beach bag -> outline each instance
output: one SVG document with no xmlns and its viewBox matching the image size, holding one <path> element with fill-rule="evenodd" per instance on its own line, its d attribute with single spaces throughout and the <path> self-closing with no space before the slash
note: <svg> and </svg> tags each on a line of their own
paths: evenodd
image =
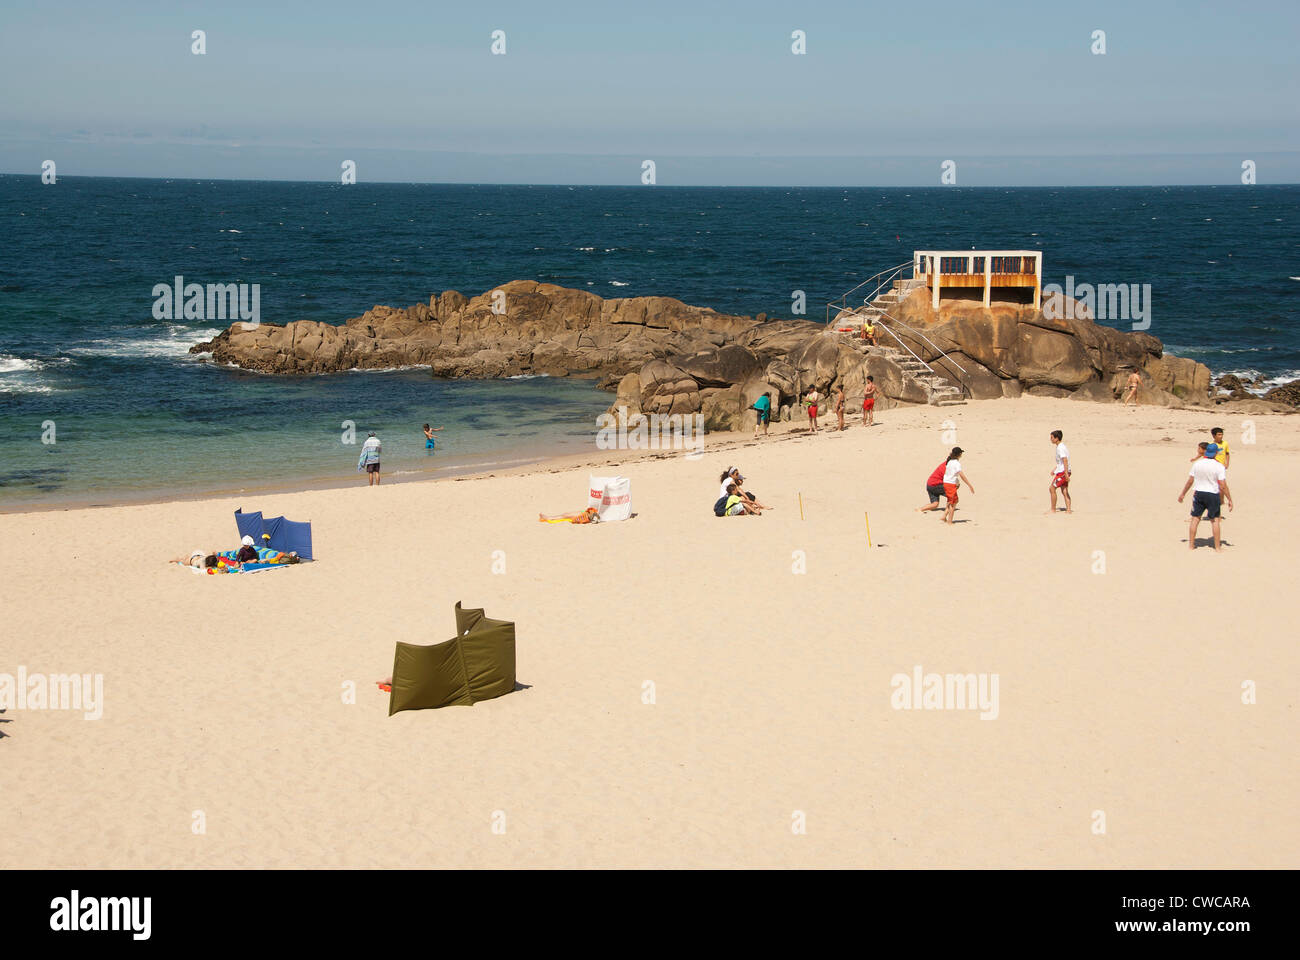
<svg viewBox="0 0 1300 960">
<path fill-rule="evenodd" d="M 630 480 L 620 476 L 604 477 L 590 476 L 588 507 L 594 507 L 601 522 L 627 520 L 631 515 Z"/>
<path fill-rule="evenodd" d="M 713 509 L 714 515 L 718 517 L 723 517 L 725 513 L 728 496 L 724 495 L 715 502 Z"/>
</svg>

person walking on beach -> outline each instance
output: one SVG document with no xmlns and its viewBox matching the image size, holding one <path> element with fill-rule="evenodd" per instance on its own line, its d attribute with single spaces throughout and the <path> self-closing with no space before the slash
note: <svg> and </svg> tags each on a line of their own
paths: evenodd
<svg viewBox="0 0 1300 960">
<path fill-rule="evenodd" d="M 874 408 L 876 401 L 876 395 L 877 389 L 872 375 L 868 375 L 864 387 L 863 414 L 863 426 L 870 426 L 874 424 Z"/>
<path fill-rule="evenodd" d="M 1052 473 L 1052 479 L 1049 485 L 1050 505 L 1049 514 L 1054 515 L 1057 511 L 1057 495 L 1058 489 L 1064 499 L 1066 514 L 1072 513 L 1072 502 L 1069 491 L 1069 484 L 1072 471 L 1069 462 L 1069 451 L 1063 441 L 1063 433 L 1059 430 L 1053 430 L 1050 435 L 1050 439 L 1055 449 L 1055 463 Z"/>
<path fill-rule="evenodd" d="M 1233 508 L 1233 501 L 1226 479 L 1226 469 L 1217 459 L 1218 449 L 1216 444 L 1201 443 L 1198 447 L 1202 454 L 1192 466 L 1178 500 L 1182 504 L 1188 490 L 1194 488 L 1188 535 L 1189 549 L 1194 550 L 1196 546 L 1196 533 L 1203 514 L 1211 522 L 1215 552 L 1221 552 L 1221 500 L 1226 500 L 1230 512 Z"/>
<path fill-rule="evenodd" d="M 755 438 L 759 436 L 759 428 L 762 427 L 763 435 L 767 437 L 771 411 L 771 400 L 768 394 L 764 393 L 757 398 L 752 407 L 756 411 Z"/>
<path fill-rule="evenodd" d="M 372 430 L 363 445 L 357 467 L 358 471 L 364 470 L 368 475 L 368 486 L 378 485 L 381 481 L 380 468 L 381 443 Z"/>
<path fill-rule="evenodd" d="M 845 410 L 845 396 L 842 384 L 838 384 L 835 389 L 834 408 L 838 423 L 837 432 L 843 432 L 845 428 L 844 420 Z"/>
<path fill-rule="evenodd" d="M 815 387 L 810 390 L 805 399 L 807 406 L 811 432 L 814 433 L 819 432 L 817 420 L 818 416 L 818 402 L 822 399 Z"/>
<path fill-rule="evenodd" d="M 945 496 L 944 477 L 949 460 L 945 460 L 939 464 L 927 479 L 925 488 L 929 499 L 929 505 L 917 508 L 917 512 L 927 512 L 941 508 L 940 499 Z"/>
<path fill-rule="evenodd" d="M 1123 399 L 1123 405 L 1126 407 L 1131 399 L 1135 408 L 1139 405 L 1137 398 L 1137 393 L 1138 389 L 1141 385 L 1141 376 L 1135 368 L 1130 374 L 1128 378 L 1126 387 L 1127 391 Z"/>
<path fill-rule="evenodd" d="M 960 458 L 965 452 L 959 447 L 954 447 L 947 458 L 943 480 L 943 484 L 946 503 L 944 522 L 950 525 L 954 523 L 953 517 L 955 512 L 955 507 L 958 502 L 958 493 L 960 482 L 964 481 L 973 494 L 973 486 L 963 472 Z"/>
</svg>

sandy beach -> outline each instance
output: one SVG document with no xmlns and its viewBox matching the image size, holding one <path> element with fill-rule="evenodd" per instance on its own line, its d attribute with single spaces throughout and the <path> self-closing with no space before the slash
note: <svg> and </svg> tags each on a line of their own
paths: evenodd
<svg viewBox="0 0 1300 960">
<path fill-rule="evenodd" d="M 1284 867 L 1300 862 L 1300 770 L 1295 761 L 1300 658 L 1284 601 L 1294 594 L 1299 506 L 1284 484 L 1300 453 L 1300 416 L 1257 415 L 1249 427 L 1219 411 L 1118 407 L 1029 397 L 881 411 L 877 427 L 811 436 L 782 425 L 762 443 L 741 434 L 709 435 L 702 457 L 591 454 L 481 477 L 292 493 L 0 515 L 5 616 L 0 672 L 103 674 L 103 718 L 66 710 L 9 709 L 0 719 L 0 864 L 9 867 L 431 866 L 558 867 Z M 452 637 L 455 601 L 518 624 L 518 692 L 476 705 L 389 715 L 375 681 L 391 672 L 394 642 L 435 643 Z M 312 522 L 317 562 L 253 576 L 199 577 L 163 561 L 193 548 L 234 547 L 236 507 Z M 1176 503 L 1196 442 L 1221 424 L 1233 449 L 1229 480 L 1238 506 L 1224 522 L 1225 550 L 1186 549 L 1187 505 Z M 973 710 L 895 710 L 890 678 L 922 672 L 998 675 L 996 717 Z M 631 478 L 634 519 L 586 527 L 540 524 L 536 515 L 585 507 L 588 463 Z M 955 442 L 976 492 L 962 491 L 955 526 L 918 513 L 926 477 Z M 716 519 L 711 512 L 722 467 L 735 463 L 771 511 L 761 517 Z M 1046 516 L 1054 427 L 1072 451 L 1074 515 Z"/>
</svg>

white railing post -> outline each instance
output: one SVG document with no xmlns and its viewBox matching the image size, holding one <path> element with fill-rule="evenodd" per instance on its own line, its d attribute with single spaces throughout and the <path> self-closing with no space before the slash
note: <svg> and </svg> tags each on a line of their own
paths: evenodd
<svg viewBox="0 0 1300 960">
<path fill-rule="evenodd" d="M 986 251 L 984 269 L 983 307 L 989 308 L 991 304 L 991 264 L 992 258 Z"/>
</svg>

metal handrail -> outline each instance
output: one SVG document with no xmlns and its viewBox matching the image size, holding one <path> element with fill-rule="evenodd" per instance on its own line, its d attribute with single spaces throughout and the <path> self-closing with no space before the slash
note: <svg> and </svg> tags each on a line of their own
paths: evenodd
<svg viewBox="0 0 1300 960">
<path fill-rule="evenodd" d="M 847 291 L 836 301 L 826 302 L 826 323 L 830 321 L 829 314 L 831 307 L 837 307 L 841 310 L 848 309 L 848 298 L 868 284 L 890 273 L 888 278 L 878 283 L 872 296 L 864 299 L 864 303 L 869 302 L 887 282 L 892 282 L 893 277 L 914 263 L 910 260 L 895 266 L 884 270 L 866 279 Z"/>
<path fill-rule="evenodd" d="M 922 333 L 904 322 L 887 313 L 882 309 L 880 309 L 880 318 L 888 320 L 905 328 L 929 346 L 945 360 L 959 371 L 964 376 L 968 373 L 965 369 Z M 963 379 L 956 378 L 964 397 L 970 390 Z M 895 333 L 882 323 L 882 327 L 901 343 L 902 342 Z M 936 373 L 931 365 L 917 357 L 932 373 Z M 917 355 L 904 345 L 913 356 Z"/>
</svg>

